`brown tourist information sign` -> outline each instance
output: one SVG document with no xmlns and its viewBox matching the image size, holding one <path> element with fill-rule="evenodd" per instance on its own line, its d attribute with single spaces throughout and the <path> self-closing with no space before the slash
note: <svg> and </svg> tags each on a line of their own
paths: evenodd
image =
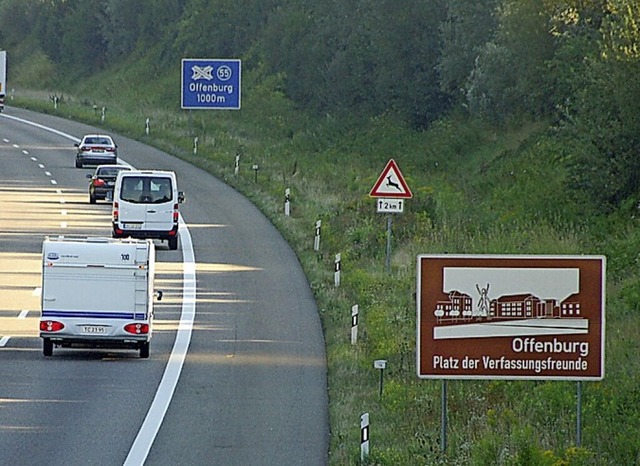
<svg viewBox="0 0 640 466">
<path fill-rule="evenodd" d="M 605 281 L 606 258 L 602 256 L 445 255 L 418 255 L 417 272 L 417 369 L 419 378 L 460 379 L 528 379 L 599 380 L 604 377 Z"/>
</svg>

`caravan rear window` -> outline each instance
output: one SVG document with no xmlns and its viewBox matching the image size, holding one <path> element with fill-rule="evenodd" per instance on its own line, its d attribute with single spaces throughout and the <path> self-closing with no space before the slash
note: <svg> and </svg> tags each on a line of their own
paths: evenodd
<svg viewBox="0 0 640 466">
<path fill-rule="evenodd" d="M 123 201 L 134 203 L 149 203 L 153 204 L 171 202 L 173 198 L 172 180 L 168 177 L 136 176 L 127 176 L 122 179 L 122 183 L 120 197 Z"/>
</svg>

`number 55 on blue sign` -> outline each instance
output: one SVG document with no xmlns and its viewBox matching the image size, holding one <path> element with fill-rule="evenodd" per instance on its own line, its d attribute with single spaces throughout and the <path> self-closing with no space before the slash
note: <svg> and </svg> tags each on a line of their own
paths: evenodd
<svg viewBox="0 0 640 466">
<path fill-rule="evenodd" d="M 181 109 L 240 109 L 241 103 L 241 61 L 234 59 L 182 59 L 182 76 Z"/>
</svg>

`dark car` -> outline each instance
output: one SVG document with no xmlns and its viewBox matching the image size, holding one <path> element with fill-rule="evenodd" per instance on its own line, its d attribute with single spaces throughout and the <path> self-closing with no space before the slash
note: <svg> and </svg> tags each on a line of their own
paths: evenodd
<svg viewBox="0 0 640 466">
<path fill-rule="evenodd" d="M 76 168 L 81 168 L 85 165 L 117 164 L 117 146 L 111 137 L 106 135 L 92 134 L 84 136 L 80 142 L 73 145 L 77 148 L 77 152 L 75 164 Z"/>
<path fill-rule="evenodd" d="M 99 199 L 107 200 L 111 201 L 113 198 L 113 192 L 116 178 L 119 172 L 125 170 L 131 170 L 131 167 L 123 165 L 119 165 L 99 165 L 96 169 L 93 175 L 87 173 L 87 178 L 90 178 L 89 191 L 89 202 L 93 204 Z"/>
</svg>

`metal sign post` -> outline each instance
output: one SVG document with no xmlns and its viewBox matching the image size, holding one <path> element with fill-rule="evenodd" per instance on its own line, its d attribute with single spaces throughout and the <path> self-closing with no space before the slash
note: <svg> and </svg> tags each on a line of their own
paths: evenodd
<svg viewBox="0 0 640 466">
<path fill-rule="evenodd" d="M 386 367 L 387 361 L 385 360 L 375 360 L 374 363 L 374 368 L 380 370 L 379 389 L 379 399 L 381 399 L 383 391 L 383 374 Z"/>
<path fill-rule="evenodd" d="M 392 216 L 388 214 L 387 219 L 387 236 L 386 251 L 385 266 L 385 270 L 388 274 L 390 272 L 391 252 L 391 246 L 392 224 Z"/>
</svg>

